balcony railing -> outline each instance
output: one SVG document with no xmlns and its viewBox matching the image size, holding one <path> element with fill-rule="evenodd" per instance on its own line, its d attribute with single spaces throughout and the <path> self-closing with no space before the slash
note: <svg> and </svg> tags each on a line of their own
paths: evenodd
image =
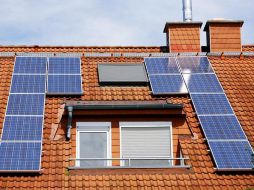
<svg viewBox="0 0 254 190">
<path fill-rule="evenodd" d="M 128 158 L 69 158 L 70 164 L 69 169 L 73 169 L 104 168 L 188 168 L 192 167 L 190 165 L 186 165 L 186 160 L 189 160 L 189 158 L 180 158 L 158 157 L 130 157 Z"/>
</svg>

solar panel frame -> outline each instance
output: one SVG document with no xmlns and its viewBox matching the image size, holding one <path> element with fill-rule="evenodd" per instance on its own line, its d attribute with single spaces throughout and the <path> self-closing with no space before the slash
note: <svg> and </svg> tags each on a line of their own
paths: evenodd
<svg viewBox="0 0 254 190">
<path fill-rule="evenodd" d="M 37 93 L 39 94 L 25 94 L 11 93 L 8 98 L 8 102 L 6 110 L 6 115 L 18 115 L 16 116 L 23 115 L 42 115 L 44 114 L 45 100 L 45 94 Z M 41 111 L 40 109 L 33 109 L 30 104 L 35 105 L 39 102 L 41 107 Z M 26 105 L 27 106 L 30 105 L 30 107 L 31 108 L 27 107 L 29 109 L 28 111 L 23 109 Z M 25 97 L 25 99 L 22 99 L 22 96 Z M 37 100 L 40 100 L 40 102 L 39 101 Z M 29 113 L 26 113 L 27 112 Z"/>
<path fill-rule="evenodd" d="M 0 172 L 39 172 L 41 168 L 42 143 L 42 141 L 28 142 L 2 142 L 4 141 L 0 142 L 0 148 L 1 152 L 0 157 Z"/>
<path fill-rule="evenodd" d="M 68 59 L 75 59 L 79 61 L 79 72 L 76 72 L 76 74 L 72 73 L 69 73 L 69 74 L 65 72 L 66 73 L 62 73 L 56 72 L 57 73 L 51 72 L 50 73 L 50 69 L 47 75 L 47 81 L 46 94 L 49 95 L 83 95 L 82 77 L 81 65 L 81 61 L 80 57 L 56 57 L 52 58 L 49 58 L 48 65 L 48 69 L 50 68 L 50 64 L 54 64 L 49 62 L 51 61 L 49 60 L 55 59 L 59 59 L 59 62 L 61 62 L 61 60 Z M 49 90 L 49 85 L 53 85 L 49 83 L 49 77 L 51 76 L 67 76 L 65 77 L 72 76 L 79 76 L 80 78 L 80 91 L 78 92 L 56 92 Z"/>
<path fill-rule="evenodd" d="M 234 140 L 247 139 L 247 137 L 243 130 L 239 121 L 234 115 L 220 115 L 216 116 L 210 115 L 206 115 L 208 116 L 198 116 L 201 125 L 205 136 L 207 140 Z"/>
<path fill-rule="evenodd" d="M 4 124 L 3 126 L 4 130 L 2 131 L 1 138 L 2 141 L 42 141 L 43 131 L 44 121 L 44 117 L 42 116 L 10 116 L 6 115 L 4 119 Z M 36 128 L 36 131 L 31 129 Z M 33 122 L 30 121 L 33 120 Z"/>
<path fill-rule="evenodd" d="M 11 84 L 10 93 L 22 93 L 26 94 L 39 93 L 45 93 L 46 91 L 46 76 L 44 75 L 38 75 L 32 74 L 34 75 L 13 75 Z M 32 86 L 33 85 L 35 85 L 36 88 L 32 88 Z M 31 86 L 31 82 L 33 82 L 33 84 Z M 21 88 L 22 86 L 22 90 L 18 90 Z"/>
<path fill-rule="evenodd" d="M 208 141 L 208 144 L 212 153 L 213 158 L 218 170 L 249 170 L 254 168 L 254 166 L 252 162 L 251 161 L 251 154 L 254 154 L 253 149 L 248 140 L 246 139 L 247 140 L 229 141 Z M 247 147 L 248 148 L 248 152 L 247 154 L 244 150 L 244 146 L 246 151 Z M 246 160 L 248 160 L 248 164 L 245 164 Z M 232 159 L 234 159 L 233 161 L 232 163 Z"/>
<path fill-rule="evenodd" d="M 30 57 L 22 56 L 19 56 L 15 57 L 15 64 L 13 70 L 13 74 L 21 75 L 23 74 L 27 75 L 28 74 L 38 74 L 46 75 L 47 71 L 47 58 L 45 57 Z M 42 66 L 38 69 L 37 67 L 34 71 L 31 64 L 39 64 Z M 28 67 L 25 67 L 24 64 L 28 64 Z M 27 59 L 29 63 L 26 63 Z M 33 60 L 38 60 L 36 61 L 31 61 Z M 43 67 L 43 71 L 42 69 Z M 33 62 L 35 63 L 32 63 Z M 30 64 L 30 67 L 29 65 Z"/>
<path fill-rule="evenodd" d="M 146 70 L 148 74 L 148 76 L 152 75 L 161 74 L 171 74 L 175 75 L 176 74 L 180 74 L 179 66 L 178 65 L 175 57 L 167 57 L 169 58 L 161 57 L 163 58 L 157 57 L 159 58 L 154 58 L 148 57 L 150 58 L 144 58 L 145 66 Z M 156 62 L 155 60 L 164 60 L 162 61 Z M 172 67 L 168 67 L 170 63 L 171 65 L 172 63 Z M 155 64 L 150 62 L 150 61 L 155 62 L 157 63 Z M 170 69 L 173 69 L 173 71 L 170 71 Z M 160 66 L 156 68 L 159 64 Z"/>
<path fill-rule="evenodd" d="M 80 75 L 61 75 L 57 74 L 59 75 L 48 75 L 47 78 L 48 78 L 47 81 L 48 81 L 47 86 L 47 94 L 50 95 L 82 95 L 83 93 L 82 83 L 82 79 Z M 78 85 L 79 91 L 76 92 L 72 91 L 64 91 L 60 92 L 60 90 L 58 91 L 51 90 L 51 86 L 54 86 L 52 85 L 56 83 L 50 82 L 53 78 L 51 77 L 55 77 L 56 80 L 56 77 L 79 77 L 74 80 L 79 80 L 80 78 L 79 84 L 76 85 Z M 63 84 L 62 87 L 65 88 L 71 85 L 67 85 Z M 59 84 L 61 84 L 59 80 L 58 79 Z"/>
<path fill-rule="evenodd" d="M 187 94 L 188 92 L 188 91 L 183 80 L 182 79 L 181 75 L 151 75 L 150 78 L 151 89 L 152 89 L 154 95 L 158 95 L 173 94 Z M 177 86 L 174 86 L 176 82 L 176 78 L 178 77 L 177 82 L 178 82 Z M 163 88 L 164 90 L 156 90 L 160 88 L 161 89 Z M 173 88 L 177 87 L 179 90 Z M 168 81 L 171 81 L 171 83 L 168 83 Z M 164 82 L 167 80 L 167 83 Z M 153 81 L 154 79 L 154 83 Z M 175 83 L 172 83 L 173 82 Z"/>
<path fill-rule="evenodd" d="M 186 85 L 190 94 L 193 93 L 224 93 L 224 91 L 215 73 L 211 74 L 211 73 L 202 74 L 198 73 L 200 74 L 182 74 Z"/>
<path fill-rule="evenodd" d="M 210 62 L 206 56 L 180 56 L 182 57 L 177 57 L 177 59 L 176 59 L 178 63 L 180 70 L 182 74 L 186 74 L 201 73 L 215 73 Z M 197 58 L 201 59 L 203 59 L 207 60 L 208 66 L 209 67 L 208 70 L 204 71 L 204 67 L 203 69 L 202 67 L 200 71 L 196 66 L 193 70 L 190 70 L 194 68 L 188 68 L 188 65 L 182 60 L 185 59 L 190 59 L 188 60 L 192 59 L 192 62 L 188 62 L 192 64 L 193 64 L 193 59 L 199 59 Z"/>
<path fill-rule="evenodd" d="M 190 95 L 194 106 L 196 111 L 198 115 L 234 115 L 234 112 L 232 107 L 225 94 L 224 93 L 212 94 L 205 94 L 193 93 Z M 221 100 L 220 102 L 218 101 Z"/>
<path fill-rule="evenodd" d="M 48 74 L 51 75 L 55 74 L 56 76 L 57 74 L 62 75 L 81 75 L 81 59 L 78 57 L 50 57 L 48 60 Z M 72 71 L 73 64 L 78 64 L 78 68 L 75 69 L 74 72 L 69 72 Z M 71 63 L 70 59 L 71 60 L 79 61 L 78 62 Z M 65 68 L 65 65 L 66 63 L 68 68 Z M 68 63 L 65 61 L 69 61 Z M 54 67 L 55 65 L 56 67 L 56 68 Z"/>
</svg>

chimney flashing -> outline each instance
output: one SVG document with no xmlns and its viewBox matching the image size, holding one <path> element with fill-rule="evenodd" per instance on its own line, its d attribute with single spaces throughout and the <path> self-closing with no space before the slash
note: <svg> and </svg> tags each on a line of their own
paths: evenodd
<svg viewBox="0 0 254 190">
<path fill-rule="evenodd" d="M 167 33 L 169 28 L 171 27 L 169 26 L 174 26 L 189 25 L 195 25 L 199 26 L 200 29 L 203 23 L 198 21 L 192 22 L 194 21 L 188 22 L 176 21 L 174 22 L 167 22 L 165 25 L 163 32 L 166 33 Z"/>
</svg>

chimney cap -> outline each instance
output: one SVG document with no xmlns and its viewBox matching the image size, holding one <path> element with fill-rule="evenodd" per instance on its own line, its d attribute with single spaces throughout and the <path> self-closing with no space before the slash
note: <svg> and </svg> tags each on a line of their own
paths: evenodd
<svg viewBox="0 0 254 190">
<path fill-rule="evenodd" d="M 236 20 L 228 19 L 220 18 L 216 18 L 214 19 L 208 20 L 206 23 L 205 28 L 204 26 L 204 31 L 207 31 L 210 24 L 239 24 L 241 28 L 244 23 L 244 21 L 242 20 Z"/>
<path fill-rule="evenodd" d="M 183 25 L 181 26 L 186 25 L 198 25 L 200 29 L 203 23 L 198 21 L 185 22 L 179 21 L 180 22 L 176 21 L 174 22 L 167 22 L 165 25 L 163 32 L 166 33 L 167 33 L 169 27 L 170 29 L 170 26 L 179 26 Z"/>
</svg>

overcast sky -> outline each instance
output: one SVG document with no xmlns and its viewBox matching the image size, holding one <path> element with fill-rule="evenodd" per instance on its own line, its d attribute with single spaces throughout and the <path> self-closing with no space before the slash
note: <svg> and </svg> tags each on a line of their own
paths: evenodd
<svg viewBox="0 0 254 190">
<path fill-rule="evenodd" d="M 166 45 L 166 40 L 163 30 L 164 26 L 167 21 L 182 21 L 182 0 L 0 0 L 0 45 L 96 45 L 100 46 L 111 45 L 128 45 L 135 46 L 140 45 L 157 46 Z M 253 14 L 254 0 L 193 0 L 193 20 L 205 22 L 209 19 L 216 18 L 237 19 L 241 19 L 245 21 L 242 32 L 243 40 L 243 44 L 254 44 L 254 18 Z M 202 45 L 206 44 L 202 33 Z"/>
</svg>

